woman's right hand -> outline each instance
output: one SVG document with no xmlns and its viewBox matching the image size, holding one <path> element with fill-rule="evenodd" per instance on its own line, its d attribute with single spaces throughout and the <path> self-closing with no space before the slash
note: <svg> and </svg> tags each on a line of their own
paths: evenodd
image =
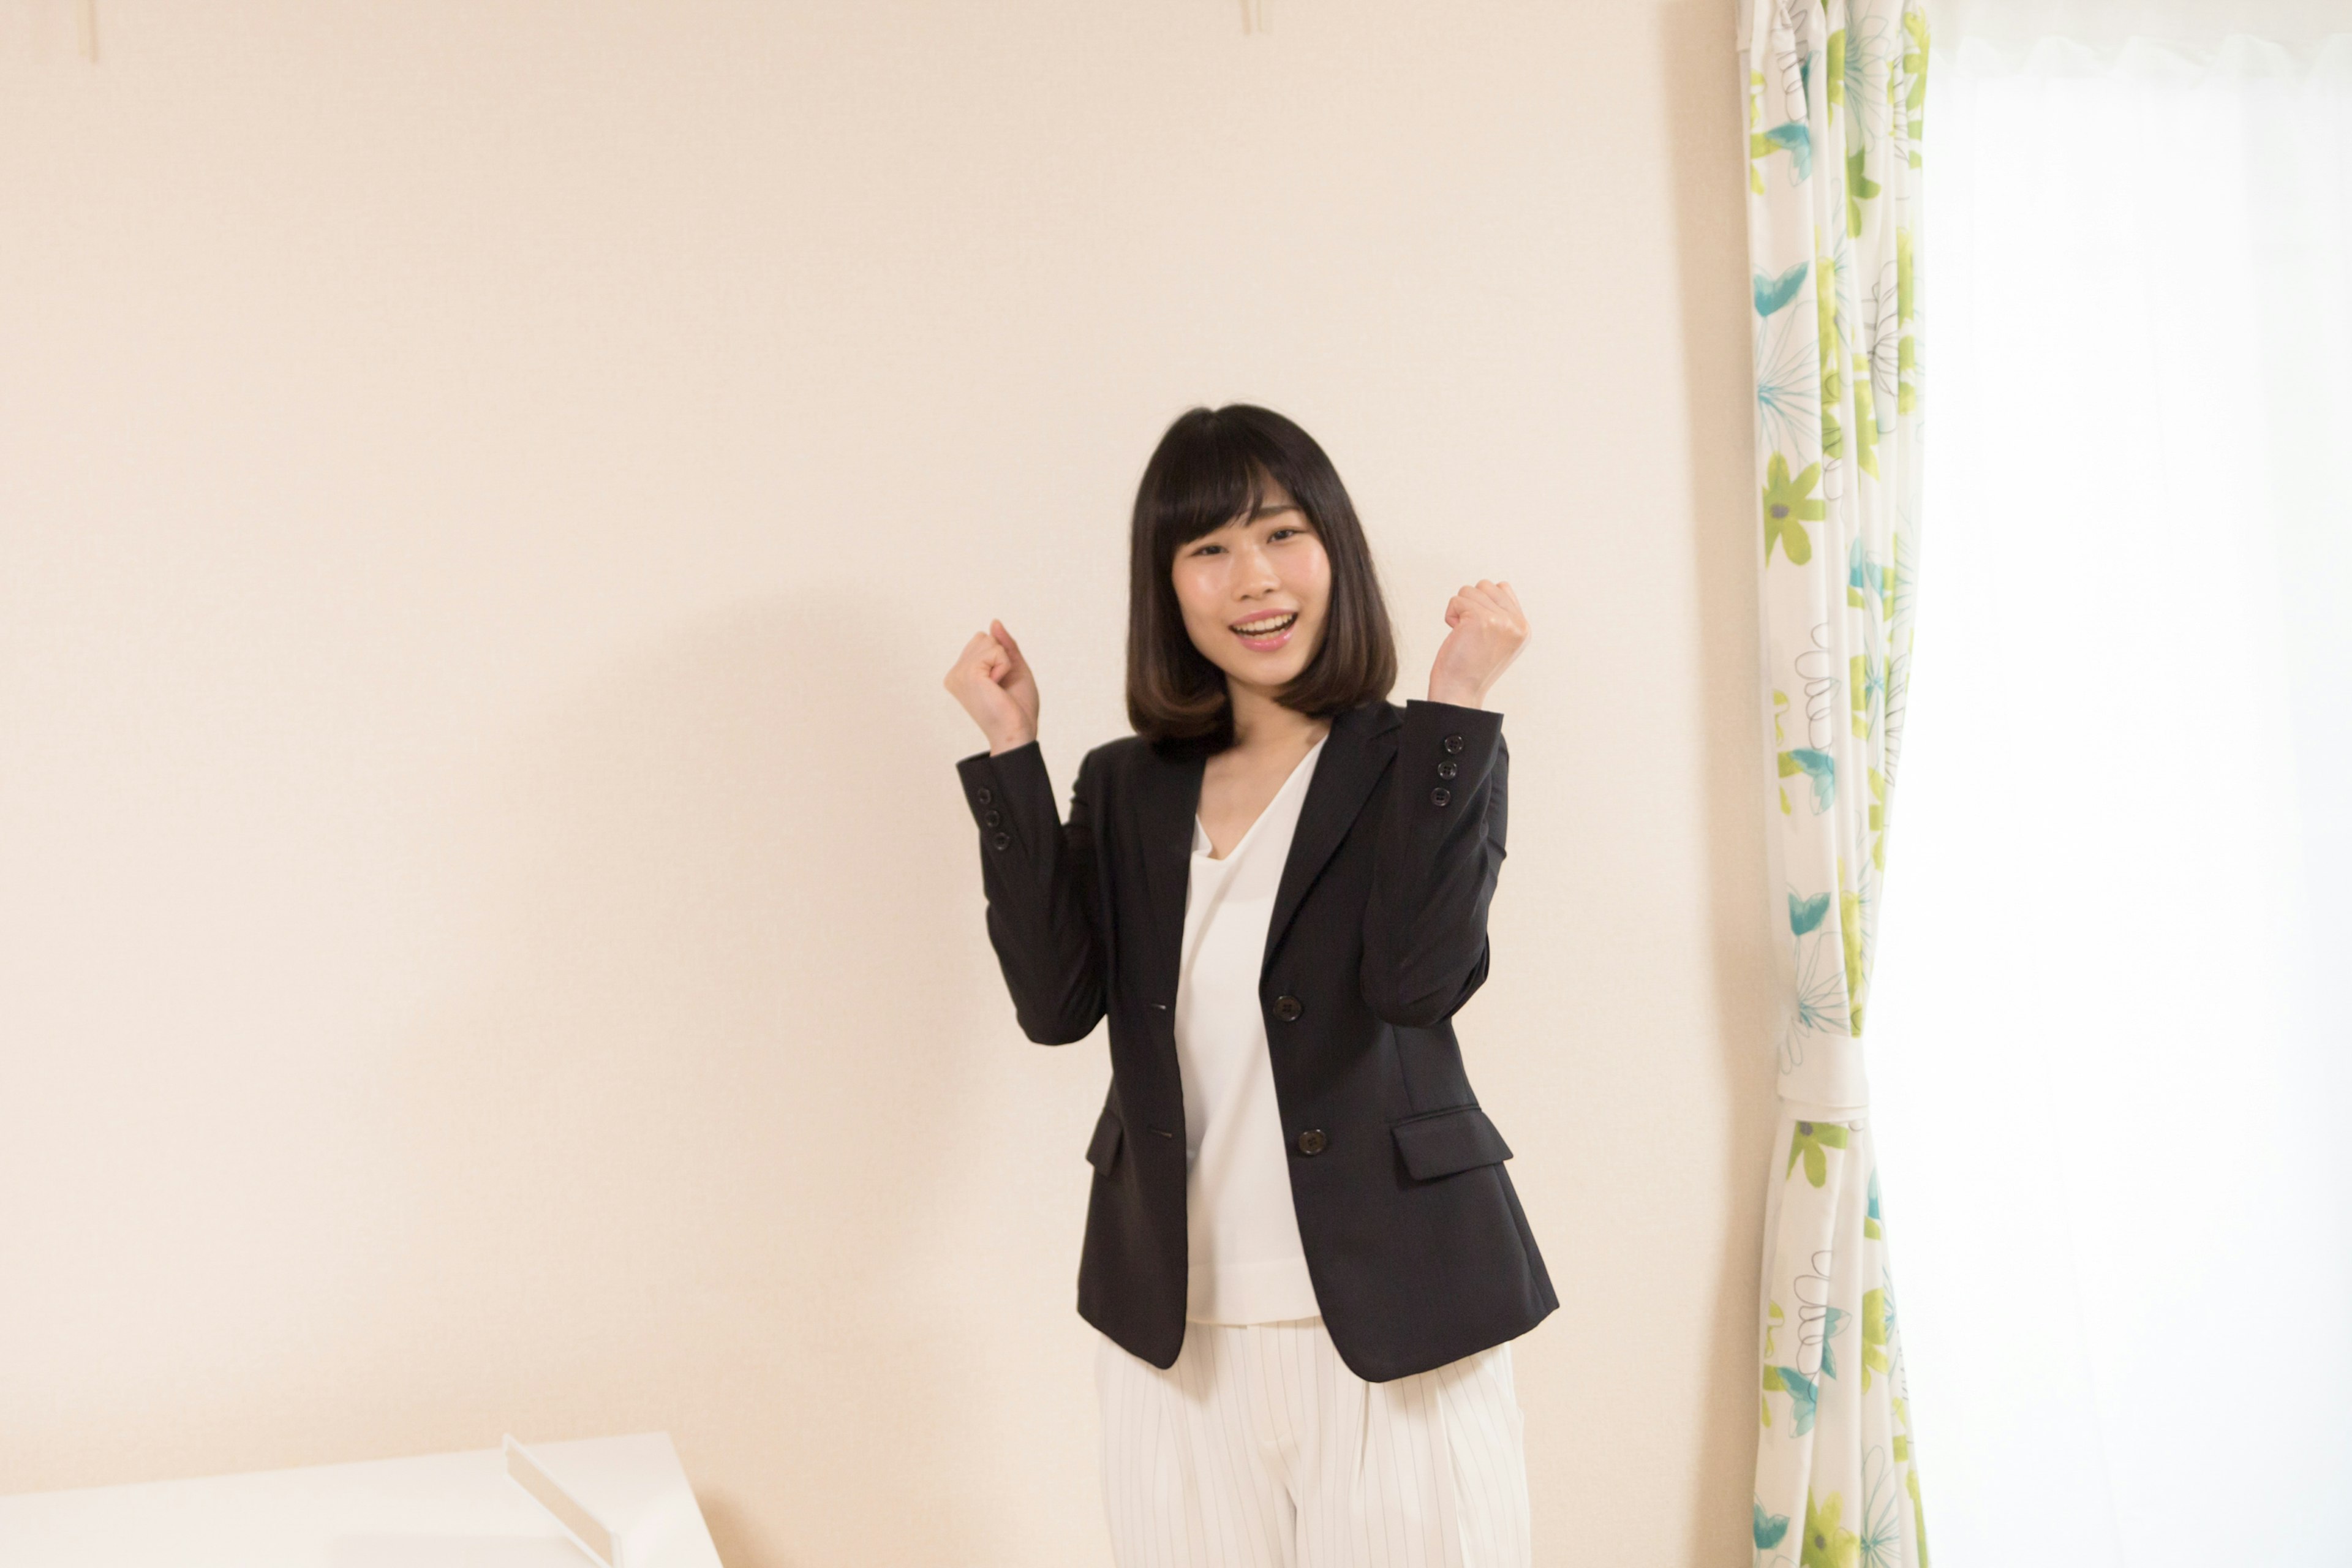
<svg viewBox="0 0 2352 1568">
<path fill-rule="evenodd" d="M 999 620 L 992 620 L 989 630 L 975 634 L 942 682 L 971 715 L 988 740 L 992 755 L 1013 749 L 1036 739 L 1040 701 L 1035 679 L 1016 642 Z"/>
</svg>

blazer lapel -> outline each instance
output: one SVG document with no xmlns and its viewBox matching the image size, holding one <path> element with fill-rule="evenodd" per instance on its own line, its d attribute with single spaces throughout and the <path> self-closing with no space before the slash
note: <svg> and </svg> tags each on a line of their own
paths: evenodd
<svg viewBox="0 0 2352 1568">
<path fill-rule="evenodd" d="M 1388 703 L 1375 700 L 1337 714 L 1309 784 L 1278 886 L 1261 967 L 1261 982 L 1303 899 L 1340 844 L 1381 776 L 1386 752 L 1380 740 L 1400 721 Z"/>
<path fill-rule="evenodd" d="M 1387 753 L 1380 740 L 1400 721 L 1388 703 L 1373 700 L 1337 714 L 1304 799 L 1277 889 L 1261 968 L 1261 980 L 1304 898 L 1344 837 L 1379 779 Z M 1195 749 L 1171 752 L 1148 747 L 1135 805 L 1147 900 L 1152 917 L 1144 981 L 1148 996 L 1172 1008 L 1180 972 L 1184 906 L 1190 881 L 1190 856 L 1207 754 Z"/>
<path fill-rule="evenodd" d="M 1180 972 L 1183 914 L 1190 882 L 1190 858 L 1206 753 L 1197 749 L 1168 751 L 1147 745 L 1136 795 L 1135 809 L 1146 898 L 1151 917 L 1142 975 L 1147 999 L 1172 1014 Z"/>
</svg>

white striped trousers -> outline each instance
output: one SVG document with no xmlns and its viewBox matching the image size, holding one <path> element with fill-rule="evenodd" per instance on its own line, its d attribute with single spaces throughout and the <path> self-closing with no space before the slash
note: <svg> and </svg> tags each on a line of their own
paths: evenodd
<svg viewBox="0 0 2352 1568">
<path fill-rule="evenodd" d="M 1274 1323 L 1222 1326 L 1190 1321 L 1177 1363 L 1162 1372 L 1102 1335 L 1097 1354 L 1104 1504 L 1118 1568 L 1529 1568 L 1531 1552 L 1522 1425 L 1507 1342 L 1431 1371 L 1384 1383 L 1366 1383 L 1343 1365 L 1319 1317 Z"/>
</svg>

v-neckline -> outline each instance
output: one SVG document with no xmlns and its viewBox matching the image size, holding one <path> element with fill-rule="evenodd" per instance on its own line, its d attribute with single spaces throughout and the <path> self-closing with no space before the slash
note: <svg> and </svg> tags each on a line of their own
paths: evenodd
<svg viewBox="0 0 2352 1568">
<path fill-rule="evenodd" d="M 1190 852 L 1195 858 L 1208 861 L 1212 866 L 1225 867 L 1236 862 L 1259 828 L 1297 781 L 1308 762 L 1314 759 L 1329 739 L 1328 731 L 1302 756 L 1231 850 L 1222 857 L 1213 855 L 1213 841 L 1196 808 L 1194 821 L 1197 834 L 1201 838 L 1209 840 L 1209 850 L 1194 848 Z"/>
</svg>

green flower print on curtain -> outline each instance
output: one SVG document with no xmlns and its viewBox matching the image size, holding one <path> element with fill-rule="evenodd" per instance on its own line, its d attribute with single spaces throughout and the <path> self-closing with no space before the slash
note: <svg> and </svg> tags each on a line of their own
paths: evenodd
<svg viewBox="0 0 2352 1568">
<path fill-rule="evenodd" d="M 1787 991 L 1778 1043 L 1781 1111 L 1770 1168 L 1759 1328 L 1759 1437 L 1754 1496 L 1754 1560 L 1771 1568 L 1926 1568 L 1927 1551 L 1861 1045 L 1911 655 L 1923 410 L 1918 223 L 1928 32 L 1922 0 L 1744 0 L 1739 24 L 1746 92 L 1761 602 L 1774 766 L 1765 806 Z"/>
</svg>

